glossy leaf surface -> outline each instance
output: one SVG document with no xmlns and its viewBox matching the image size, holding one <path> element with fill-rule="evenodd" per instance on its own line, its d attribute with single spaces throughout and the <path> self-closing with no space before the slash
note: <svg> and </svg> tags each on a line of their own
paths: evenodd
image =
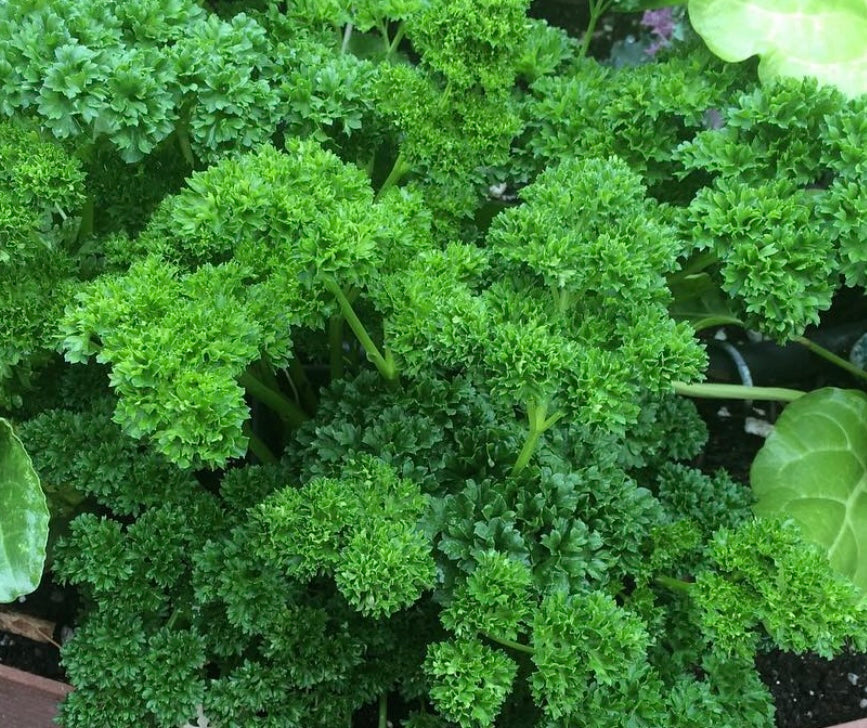
<svg viewBox="0 0 867 728">
<path fill-rule="evenodd" d="M 33 467 L 29 456 L 8 422 L 0 417 L 0 603 L 9 602 L 34 590 L 38 585 L 42 575 L 49 524 L 49 514 L 38 476 Z"/>
<path fill-rule="evenodd" d="M 754 462 L 751 471 L 751 483 L 758 500 L 754 508 L 757 515 L 788 516 L 799 522 L 805 535 L 826 549 L 832 566 L 850 578 L 861 588 L 867 590 L 867 395 L 860 391 L 826 388 L 811 393 L 788 405 Z"/>
<path fill-rule="evenodd" d="M 690 0 L 688 8 L 691 23 L 711 51 L 727 62 L 740 62 L 754 55 L 760 55 L 759 75 L 763 83 L 782 76 L 799 78 L 809 76 L 817 78 L 820 82 L 834 85 L 849 96 L 857 96 L 867 91 L 867 0 Z"/>
</svg>

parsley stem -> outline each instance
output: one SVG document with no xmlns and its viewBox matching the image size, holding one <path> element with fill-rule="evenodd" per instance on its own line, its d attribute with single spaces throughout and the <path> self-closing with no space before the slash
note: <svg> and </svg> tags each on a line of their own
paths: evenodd
<svg viewBox="0 0 867 728">
<path fill-rule="evenodd" d="M 387 349 L 385 356 L 382 355 L 353 309 L 351 304 L 341 288 L 332 280 L 325 280 L 325 286 L 335 297 L 346 321 L 366 352 L 368 358 L 376 367 L 382 376 L 389 382 L 395 382 L 399 376 L 393 357 Z"/>
<path fill-rule="evenodd" d="M 182 155 L 187 163 L 191 168 L 195 166 L 195 160 L 190 141 L 186 120 L 182 120 L 176 125 L 175 130 L 178 142 Z"/>
<path fill-rule="evenodd" d="M 395 34 L 395 35 L 388 47 L 387 56 L 391 56 L 396 50 L 404 36 L 405 32 L 405 23 L 401 20 Z"/>
<path fill-rule="evenodd" d="M 397 184 L 405 174 L 409 171 L 410 167 L 403 158 L 402 152 L 399 152 L 390 172 L 386 179 L 376 194 L 377 199 L 391 187 Z"/>
<path fill-rule="evenodd" d="M 793 337 L 793 341 L 803 346 L 816 355 L 840 367 L 854 376 L 863 380 L 867 380 L 867 372 L 855 365 L 816 343 L 802 336 Z"/>
<path fill-rule="evenodd" d="M 298 427 L 310 417 L 293 401 L 278 391 L 269 387 L 248 370 L 238 378 L 239 384 L 245 388 L 250 394 L 274 411 L 288 424 L 292 427 Z"/>
<path fill-rule="evenodd" d="M 298 394 L 299 403 L 307 414 L 313 415 L 316 411 L 318 407 L 318 399 L 316 394 L 298 357 L 296 352 L 290 363 L 287 377 L 295 388 Z"/>
<path fill-rule="evenodd" d="M 248 421 L 244 425 L 243 430 L 248 439 L 248 448 L 249 452 L 259 459 L 262 463 L 269 464 L 277 463 L 278 459 L 262 439 L 257 436 L 253 431 Z"/>
<path fill-rule="evenodd" d="M 376 158 L 376 149 L 370 155 L 367 161 L 362 165 L 359 159 L 358 165 L 367 173 L 368 177 L 371 177 L 373 173 L 375 168 Z"/>
<path fill-rule="evenodd" d="M 612 0 L 590 0 L 589 7 L 590 15 L 587 28 L 583 37 L 580 49 L 579 48 L 578 59 L 586 57 L 592 37 L 598 22 L 601 17 L 608 9 Z"/>
<path fill-rule="evenodd" d="M 673 285 L 688 277 L 696 275 L 702 272 L 710 266 L 718 262 L 719 259 L 716 253 L 712 251 L 704 251 L 698 255 L 685 261 L 684 266 L 682 269 L 671 274 L 668 278 L 669 286 Z"/>
<path fill-rule="evenodd" d="M 344 318 L 340 315 L 333 315 L 329 322 L 330 375 L 332 380 L 336 380 L 342 378 L 344 373 L 344 356 L 343 347 L 344 339 L 343 335 L 344 327 Z"/>
<path fill-rule="evenodd" d="M 677 320 L 687 320 L 690 324 L 695 332 L 698 333 L 709 328 L 715 328 L 721 326 L 743 326 L 743 322 L 733 316 L 724 314 L 714 315 L 706 315 L 702 312 L 698 311 L 689 311 L 679 310 L 672 316 Z"/>
<path fill-rule="evenodd" d="M 278 389 L 279 387 L 277 379 L 272 369 L 269 361 L 265 357 L 254 364 L 252 368 L 256 376 L 262 380 L 266 385 L 273 389 Z"/>
<path fill-rule="evenodd" d="M 754 400 L 793 401 L 805 395 L 806 392 L 792 389 L 772 387 L 757 387 L 731 384 L 711 383 L 689 384 L 677 382 L 673 383 L 675 393 L 684 396 L 712 399 Z"/>
<path fill-rule="evenodd" d="M 180 615 L 180 610 L 177 608 L 175 608 L 172 613 L 169 617 L 166 623 L 166 628 L 170 630 L 174 628 L 177 622 Z"/>
<path fill-rule="evenodd" d="M 91 237 L 94 230 L 94 219 L 95 205 L 93 195 L 88 195 L 81 212 L 81 218 L 77 236 L 77 240 L 81 241 Z"/>
<path fill-rule="evenodd" d="M 388 20 L 382 20 L 377 26 L 383 45 L 384 50 L 387 59 L 390 50 L 390 42 L 388 30 Z"/>
<path fill-rule="evenodd" d="M 536 449 L 541 435 L 552 426 L 564 415 L 560 412 L 556 412 L 552 416 L 547 417 L 548 402 L 543 400 L 540 404 L 533 401 L 527 402 L 527 415 L 529 426 L 529 432 L 525 442 L 512 469 L 513 476 L 521 471 L 529 462 Z"/>
<path fill-rule="evenodd" d="M 516 475 L 528 464 L 531 457 L 537 446 L 541 433 L 540 431 L 531 430 L 512 468 L 512 475 Z"/>
<path fill-rule="evenodd" d="M 566 289 L 551 282 L 550 286 L 555 304 L 559 313 L 562 315 L 566 315 L 572 304 L 572 297 L 570 292 Z"/>
<path fill-rule="evenodd" d="M 379 715 L 378 728 L 387 728 L 388 723 L 387 718 L 387 693 L 383 692 L 379 697 Z"/>
<path fill-rule="evenodd" d="M 655 581 L 659 584 L 673 591 L 684 593 L 689 593 L 692 588 L 692 584 L 683 580 L 663 575 L 656 577 Z"/>
<path fill-rule="evenodd" d="M 347 51 L 353 31 L 353 23 L 347 23 L 344 30 L 341 47 L 340 53 L 344 55 Z"/>
<path fill-rule="evenodd" d="M 535 653 L 534 649 L 531 647 L 515 641 L 493 635 L 486 632 L 480 632 L 483 636 L 492 641 L 509 648 L 531 655 Z"/>
</svg>

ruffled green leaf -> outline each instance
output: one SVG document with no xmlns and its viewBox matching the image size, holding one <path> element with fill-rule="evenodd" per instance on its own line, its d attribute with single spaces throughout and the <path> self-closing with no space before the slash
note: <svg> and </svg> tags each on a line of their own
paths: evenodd
<svg viewBox="0 0 867 728">
<path fill-rule="evenodd" d="M 493 649 L 476 640 L 461 640 L 457 641 L 435 643 L 430 646 L 424 669 L 432 679 L 431 698 L 434 704 L 442 715 L 463 728 L 487 728 L 493 726 L 517 672 L 517 665 L 501 651 Z"/>
</svg>

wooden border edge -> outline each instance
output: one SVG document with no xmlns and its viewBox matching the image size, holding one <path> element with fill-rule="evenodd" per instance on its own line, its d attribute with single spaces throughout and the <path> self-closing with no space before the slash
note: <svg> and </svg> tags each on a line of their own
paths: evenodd
<svg viewBox="0 0 867 728">
<path fill-rule="evenodd" d="M 51 696 L 55 697 L 59 700 L 63 698 L 73 690 L 72 686 L 65 683 L 36 675 L 14 668 L 0 664 L 0 680 L 26 686 Z"/>
</svg>

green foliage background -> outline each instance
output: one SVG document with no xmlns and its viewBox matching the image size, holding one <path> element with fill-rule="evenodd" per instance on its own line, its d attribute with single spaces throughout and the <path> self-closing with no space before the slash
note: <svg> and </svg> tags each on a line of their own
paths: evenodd
<svg viewBox="0 0 867 728">
<path fill-rule="evenodd" d="M 723 64 L 697 44 L 683 44 L 650 63 L 617 69 L 588 57 L 576 39 L 528 15 L 525 0 L 386 0 L 200 5 L 190 0 L 10 2 L 0 7 L 0 283 L 0 408 L 15 421 L 51 500 L 62 538 L 53 552 L 53 572 L 83 595 L 81 625 L 62 653 L 74 690 L 61 708 L 61 726 L 182 726 L 201 709 L 214 725 L 326 728 L 356 724 L 365 704 L 410 706 L 394 719 L 411 728 L 497 726 L 771 726 L 774 709 L 752 666 L 754 653 L 772 646 L 831 655 L 847 644 L 865 648 L 863 598 L 790 523 L 753 519 L 751 492 L 721 473 L 709 477 L 689 465 L 705 444 L 704 425 L 674 386 L 701 380 L 706 360 L 695 322 L 725 314 L 782 341 L 804 332 L 842 286 L 865 286 L 866 104 L 808 80 L 757 87 L 749 68 Z"/>
</svg>

